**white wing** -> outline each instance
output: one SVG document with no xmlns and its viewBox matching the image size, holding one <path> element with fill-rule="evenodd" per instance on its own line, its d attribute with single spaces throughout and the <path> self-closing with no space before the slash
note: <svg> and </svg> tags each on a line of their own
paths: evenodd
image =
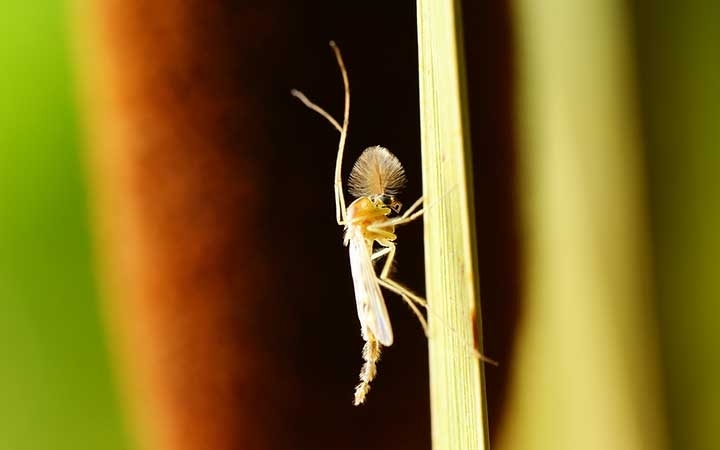
<svg viewBox="0 0 720 450">
<path fill-rule="evenodd" d="M 358 234 L 350 238 L 349 247 L 349 252 L 351 269 L 354 286 L 358 316 L 362 327 L 363 337 L 367 340 L 366 330 L 370 330 L 381 345 L 390 346 L 393 342 L 393 334 L 386 306 L 376 276 L 371 260 L 370 249 L 362 235 Z"/>
</svg>

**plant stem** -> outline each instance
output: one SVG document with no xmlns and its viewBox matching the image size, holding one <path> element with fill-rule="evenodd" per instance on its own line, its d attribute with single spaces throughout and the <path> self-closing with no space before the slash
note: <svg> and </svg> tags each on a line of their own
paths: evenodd
<svg viewBox="0 0 720 450">
<path fill-rule="evenodd" d="M 451 0 L 419 0 L 418 6 L 419 71 L 423 180 L 425 203 L 425 248 L 426 276 L 430 331 L 429 351 L 432 438 L 434 450 L 468 450 L 488 448 L 487 419 L 485 403 L 483 368 L 472 352 L 475 322 L 480 320 L 479 298 L 472 191 L 470 147 L 466 124 L 467 120 L 464 86 L 464 66 L 459 18 L 459 3 Z"/>
</svg>

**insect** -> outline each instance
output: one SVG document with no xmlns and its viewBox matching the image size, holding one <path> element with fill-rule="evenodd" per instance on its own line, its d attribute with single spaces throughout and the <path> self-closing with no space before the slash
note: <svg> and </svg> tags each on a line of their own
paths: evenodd
<svg viewBox="0 0 720 450">
<path fill-rule="evenodd" d="M 386 148 L 378 146 L 366 148 L 354 165 L 349 178 L 349 191 L 356 199 L 346 207 L 341 175 L 342 162 L 349 122 L 350 92 L 347 73 L 340 50 L 334 42 L 330 42 L 342 76 L 345 94 L 344 111 L 342 126 L 328 113 L 297 90 L 291 91 L 304 105 L 321 115 L 340 133 L 334 179 L 334 188 L 337 223 L 345 228 L 344 243 L 349 249 L 349 256 L 358 316 L 364 341 L 363 355 L 364 363 L 360 373 L 360 382 L 355 389 L 354 404 L 358 405 L 364 402 L 377 371 L 376 366 L 383 346 L 387 347 L 393 344 L 393 332 L 380 286 L 399 295 L 407 303 L 418 318 L 426 334 L 428 329 L 427 321 L 417 306 L 427 308 L 426 301 L 389 277 L 396 250 L 396 241 L 395 227 L 415 220 L 423 214 L 421 197 L 400 215 L 402 204 L 395 198 L 406 181 L 404 170 L 399 160 Z M 384 257 L 385 261 L 379 275 L 375 269 L 373 263 Z"/>
</svg>

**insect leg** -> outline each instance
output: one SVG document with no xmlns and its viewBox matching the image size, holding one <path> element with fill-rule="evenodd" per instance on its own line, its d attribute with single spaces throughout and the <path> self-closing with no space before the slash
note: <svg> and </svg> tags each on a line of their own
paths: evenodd
<svg viewBox="0 0 720 450">
<path fill-rule="evenodd" d="M 403 214 L 400 218 L 406 218 L 412 214 L 423 202 L 423 198 L 422 196 L 416 200 Z"/>
<path fill-rule="evenodd" d="M 376 252 L 378 258 L 387 254 L 383 269 L 378 277 L 378 283 L 383 287 L 399 295 L 411 308 L 417 317 L 421 324 L 427 337 L 429 338 L 429 327 L 425 318 L 415 304 L 425 307 L 429 314 L 433 312 L 428 308 L 427 301 L 413 292 L 408 288 L 390 278 L 389 274 L 395 255 L 395 244 L 391 245 Z M 489 358 L 483 354 L 470 343 L 463 344 L 469 349 L 476 358 L 486 362 L 498 366 L 497 362 Z M 452 327 L 448 328 L 454 333 L 458 333 Z M 442 321 L 435 313 L 434 316 Z"/>
<path fill-rule="evenodd" d="M 397 294 L 407 303 L 418 319 L 426 335 L 429 336 L 428 331 L 428 326 L 427 321 L 420 310 L 418 309 L 417 304 L 427 309 L 427 302 L 423 299 L 415 294 L 407 288 L 389 278 L 389 273 L 395 255 L 396 247 L 391 241 L 387 247 L 378 251 L 373 254 L 372 259 L 378 258 L 382 256 L 387 256 L 382 270 L 380 274 L 377 278 L 380 285 Z"/>
<path fill-rule="evenodd" d="M 326 119 L 338 132 L 342 133 L 342 129 L 338 122 L 326 111 L 322 108 L 313 102 L 299 90 L 291 89 L 291 95 L 292 95 L 300 100 L 305 106 L 314 111 Z"/>
<path fill-rule="evenodd" d="M 381 257 L 387 255 L 391 250 L 390 246 L 377 251 L 371 255 L 371 260 L 375 260 L 380 258 Z"/>
<path fill-rule="evenodd" d="M 421 209 L 409 215 L 404 215 L 398 218 L 392 219 L 387 222 L 395 226 L 405 224 L 413 221 L 417 219 L 423 215 L 424 211 L 425 210 Z"/>
<path fill-rule="evenodd" d="M 334 181 L 334 188 L 336 212 L 336 220 L 339 225 L 344 225 L 346 222 L 346 206 L 341 177 L 342 160 L 347 136 L 349 121 L 350 94 L 348 77 L 340 51 L 335 43 L 331 40 L 330 45 L 335 54 L 342 75 L 345 94 L 345 99 L 343 121 L 342 126 L 325 110 L 310 100 L 301 92 L 295 89 L 291 90 L 291 94 L 297 98 L 306 106 L 322 116 L 336 129 L 340 132 L 340 140 L 339 140 Z"/>
<path fill-rule="evenodd" d="M 346 220 L 346 205 L 342 183 L 341 175 L 341 171 L 344 149 L 347 136 L 349 121 L 350 95 L 349 81 L 341 53 L 334 41 L 330 41 L 330 45 L 334 52 L 342 76 L 344 88 L 344 105 L 343 120 L 336 161 L 336 168 L 335 172 L 334 185 L 336 205 L 336 220 L 339 225 L 345 224 Z"/>
<path fill-rule="evenodd" d="M 404 214 L 398 217 L 392 218 L 382 223 L 376 225 L 372 225 L 367 228 L 373 231 L 376 231 L 387 225 L 391 225 L 395 226 L 405 224 L 414 221 L 424 214 L 424 209 L 418 209 L 423 202 L 423 197 L 421 197 L 407 209 Z"/>
<path fill-rule="evenodd" d="M 418 300 L 422 300 L 406 288 L 390 279 L 382 279 L 378 278 L 378 283 L 385 288 L 397 294 L 406 302 L 418 319 L 427 338 L 429 338 L 429 330 L 427 321 L 420 310 L 418 308 L 415 303 L 422 304 Z"/>
</svg>

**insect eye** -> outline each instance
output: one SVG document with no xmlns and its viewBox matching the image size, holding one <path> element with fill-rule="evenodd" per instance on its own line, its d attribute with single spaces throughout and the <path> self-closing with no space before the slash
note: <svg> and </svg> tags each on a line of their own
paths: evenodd
<svg viewBox="0 0 720 450">
<path fill-rule="evenodd" d="M 393 197 L 389 195 L 384 194 L 380 194 L 382 195 L 379 195 L 374 198 L 374 202 L 378 205 L 382 205 L 383 206 L 392 208 L 394 201 Z"/>
</svg>

